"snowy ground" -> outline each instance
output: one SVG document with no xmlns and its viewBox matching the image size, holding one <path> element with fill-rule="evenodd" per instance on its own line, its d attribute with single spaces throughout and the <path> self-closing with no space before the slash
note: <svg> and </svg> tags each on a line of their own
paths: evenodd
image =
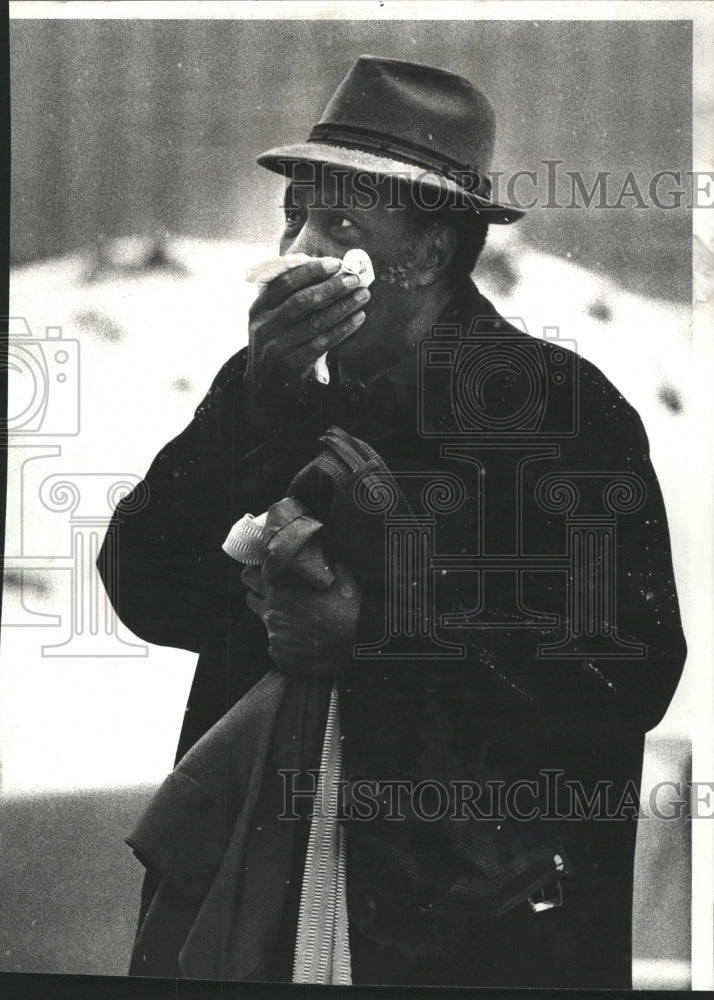
<svg viewBox="0 0 714 1000">
<path fill-rule="evenodd" d="M 241 279 L 249 264 L 272 254 L 274 249 L 174 239 L 158 254 L 141 242 L 128 240 L 96 251 L 18 269 L 11 280 L 11 316 L 25 319 L 31 332 L 17 339 L 9 414 L 18 414 L 29 402 L 27 356 L 44 352 L 46 367 L 34 367 L 36 381 L 49 397 L 44 422 L 11 428 L 6 552 L 8 576 L 3 618 L 0 682 L 0 743 L 3 791 L 13 796 L 82 788 L 138 786 L 158 782 L 170 768 L 195 658 L 184 651 L 145 646 L 120 627 L 115 635 L 100 600 L 96 622 L 72 623 L 72 600 L 79 606 L 72 560 L 72 536 L 95 545 L 110 514 L 106 495 L 111 483 L 142 476 L 158 448 L 185 426 L 222 362 L 245 342 L 247 305 L 255 290 Z M 699 395 L 710 392 L 704 374 L 692 365 L 689 309 L 681 305 L 636 297 L 572 263 L 524 248 L 511 231 L 491 240 L 478 283 L 508 318 L 521 318 L 533 335 L 554 327 L 601 368 L 642 414 L 669 513 L 676 574 L 691 651 L 685 676 L 664 723 L 650 739 L 643 783 L 687 775 L 692 663 L 697 661 L 695 587 L 691 566 L 697 542 L 696 512 L 702 504 L 694 447 L 702 445 L 697 415 Z M 58 363 L 56 342 L 38 348 L 47 327 L 62 327 L 62 340 L 77 342 Z M 686 877 L 686 843 L 674 847 L 676 877 Z M 688 970 L 679 965 L 668 981 L 683 986 Z M 78 506 L 62 504 L 68 490 L 77 490 Z M 80 401 L 78 429 L 72 426 L 76 398 Z M 89 571 L 81 575 L 84 586 L 94 585 Z M 75 631 L 84 637 L 64 647 Z M 80 370 L 70 371 L 77 351 Z"/>
<path fill-rule="evenodd" d="M 79 434 L 66 436 L 44 433 L 71 425 L 72 389 L 61 408 L 52 412 L 52 399 L 40 434 L 11 434 L 6 557 L 22 556 L 10 564 L 11 577 L 3 617 L 2 670 L 0 674 L 3 786 L 6 791 L 132 785 L 159 780 L 170 768 L 195 657 L 181 650 L 120 646 L 115 638 L 98 633 L 92 649 L 81 649 L 82 656 L 55 656 L 44 646 L 62 644 L 71 634 L 71 512 L 47 509 L 48 477 L 70 479 L 87 499 L 76 513 L 108 521 L 107 484 L 142 476 L 158 449 L 185 426 L 222 362 L 244 343 L 246 298 L 255 292 L 240 280 L 255 249 L 179 243 L 172 247 L 173 266 L 140 269 L 143 245 L 115 244 L 111 259 L 98 263 L 92 255 L 47 262 L 17 271 L 12 280 L 11 315 L 25 318 L 35 339 L 42 338 L 47 325 L 62 327 L 62 339 L 79 341 Z M 15 383 L 18 413 L 25 398 L 26 374 L 18 374 Z M 32 612 L 59 615 L 57 622 L 37 618 Z"/>
</svg>

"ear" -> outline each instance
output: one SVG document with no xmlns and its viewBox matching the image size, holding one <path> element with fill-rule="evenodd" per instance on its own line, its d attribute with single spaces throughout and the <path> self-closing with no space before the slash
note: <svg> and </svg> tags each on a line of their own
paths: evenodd
<svg viewBox="0 0 714 1000">
<path fill-rule="evenodd" d="M 456 249 L 457 241 L 456 230 L 450 225 L 436 224 L 426 232 L 424 248 L 424 263 L 416 277 L 417 285 L 428 286 L 433 284 L 443 277 L 450 266 Z"/>
</svg>

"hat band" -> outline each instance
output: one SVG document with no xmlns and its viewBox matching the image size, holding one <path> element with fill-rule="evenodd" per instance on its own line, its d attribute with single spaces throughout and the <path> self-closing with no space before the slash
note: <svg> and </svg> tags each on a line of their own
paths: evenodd
<svg viewBox="0 0 714 1000">
<path fill-rule="evenodd" d="M 322 142 L 356 149 L 402 160 L 416 166 L 439 173 L 469 192 L 486 199 L 490 198 L 491 188 L 490 180 L 473 167 L 405 139 L 376 131 L 330 123 L 323 123 L 315 126 L 308 137 L 308 142 Z M 470 185 L 465 184 L 467 180 L 471 181 Z"/>
</svg>

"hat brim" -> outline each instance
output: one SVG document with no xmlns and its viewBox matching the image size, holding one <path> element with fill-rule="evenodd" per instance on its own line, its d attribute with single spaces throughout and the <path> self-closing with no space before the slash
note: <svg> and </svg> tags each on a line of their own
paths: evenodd
<svg viewBox="0 0 714 1000">
<path fill-rule="evenodd" d="M 382 176 L 398 176 L 413 184 L 419 184 L 459 196 L 461 203 L 467 202 L 474 211 L 485 216 L 489 222 L 497 224 L 509 224 L 523 217 L 527 212 L 514 206 L 493 202 L 468 191 L 446 176 L 413 164 L 357 149 L 317 142 L 275 147 L 257 156 L 258 164 L 273 172 L 285 175 L 288 166 L 298 163 L 315 163 L 338 167 L 346 167 L 354 171 L 361 170 L 367 173 Z"/>
</svg>

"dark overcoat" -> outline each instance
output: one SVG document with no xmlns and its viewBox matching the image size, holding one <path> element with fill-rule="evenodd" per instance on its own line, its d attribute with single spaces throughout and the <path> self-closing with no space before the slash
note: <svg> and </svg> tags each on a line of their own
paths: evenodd
<svg viewBox="0 0 714 1000">
<path fill-rule="evenodd" d="M 325 525 L 329 550 L 353 568 L 365 589 L 358 638 L 361 648 L 343 682 L 344 759 L 348 783 L 403 780 L 421 788 L 419 803 L 402 822 L 390 822 L 384 800 L 375 815 L 347 818 L 350 933 L 354 982 L 515 986 L 627 987 L 630 983 L 633 859 L 644 736 L 664 715 L 680 676 L 686 652 L 674 583 L 665 510 L 640 417 L 599 370 L 557 343 L 535 339 L 508 324 L 470 282 L 464 282 L 419 352 L 369 383 L 312 384 L 263 440 L 240 414 L 245 350 L 224 365 L 189 426 L 157 455 L 140 490 L 118 505 L 100 566 L 120 618 L 145 641 L 193 650 L 199 657 L 176 759 L 180 759 L 271 667 L 263 624 L 246 608 L 240 569 L 220 548 L 232 524 L 247 511 L 257 514 L 284 497 L 293 478 L 321 452 L 320 435 L 334 425 L 371 444 L 392 471 L 413 523 L 408 543 L 397 506 L 381 503 L 376 492 L 343 506 L 320 486 L 308 500 Z M 298 894 L 294 887 L 279 903 L 285 911 L 265 978 L 288 978 Z M 441 809 L 440 788 L 463 799 L 465 783 L 474 783 L 481 795 L 463 824 Z M 175 944 L 143 942 L 143 974 L 180 974 L 167 957 Z M 293 867 L 298 888 L 305 841 L 297 837 Z M 543 897 L 562 904 L 537 911 L 532 904 Z M 414 604 L 408 590 L 428 581 Z M 107 569 L 118 544 L 118 572 Z M 156 883 L 149 875 L 144 910 Z"/>
</svg>

